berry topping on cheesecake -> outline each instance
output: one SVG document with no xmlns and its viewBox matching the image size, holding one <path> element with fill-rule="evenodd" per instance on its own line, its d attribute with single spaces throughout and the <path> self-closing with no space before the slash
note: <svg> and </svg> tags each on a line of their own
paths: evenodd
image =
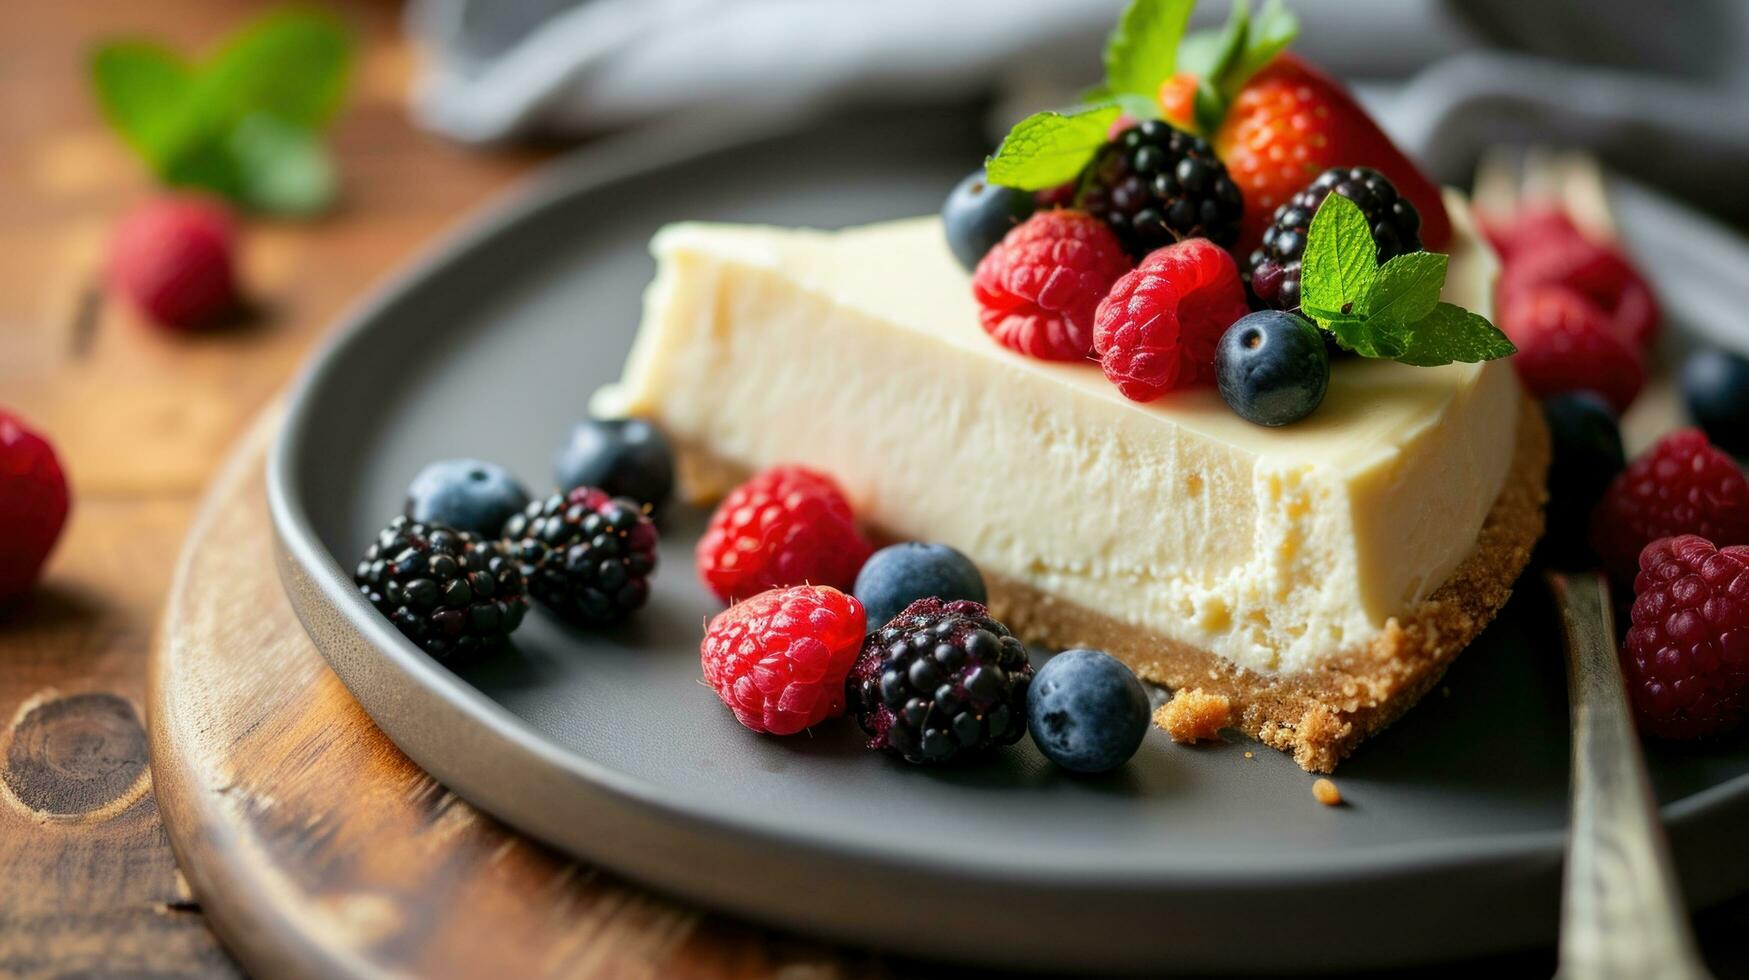
<svg viewBox="0 0 1749 980">
<path fill-rule="evenodd" d="M 1233 247 L 1239 235 L 1239 221 L 1244 210 L 1241 194 L 1207 141 L 1157 120 L 1146 120 L 1128 128 L 1103 147 L 1079 177 L 1074 206 L 1106 221 L 1131 255 L 1139 260 L 1158 248 L 1191 238 L 1206 238 L 1223 247 Z"/>
<path fill-rule="evenodd" d="M 1312 219 L 1325 199 L 1334 192 L 1356 203 L 1370 228 L 1378 263 L 1383 264 L 1396 256 L 1421 250 L 1419 214 L 1378 171 L 1362 167 L 1328 169 L 1276 210 L 1258 248 L 1252 252 L 1247 262 L 1246 281 L 1253 294 L 1263 306 L 1292 311 L 1300 308 L 1301 264 Z"/>
<path fill-rule="evenodd" d="M 1114 281 L 1130 269 L 1130 262 L 1109 226 L 1084 212 L 1072 210 L 1053 210 L 1037 213 L 1012 231 L 978 263 L 972 288 L 980 307 L 980 323 L 997 342 L 1029 356 L 1046 360 L 1077 361 L 1087 357 L 1093 345 L 1094 313 Z"/>
<path fill-rule="evenodd" d="M 1105 375 L 1129 399 L 1148 402 L 1175 388 L 1213 381 L 1215 349 L 1224 330 L 1249 311 L 1237 268 L 1230 254 L 1207 239 L 1192 239 L 1154 251 L 1138 267 L 1118 280 L 1098 307 L 1094 327 L 1094 347 Z"/>
</svg>

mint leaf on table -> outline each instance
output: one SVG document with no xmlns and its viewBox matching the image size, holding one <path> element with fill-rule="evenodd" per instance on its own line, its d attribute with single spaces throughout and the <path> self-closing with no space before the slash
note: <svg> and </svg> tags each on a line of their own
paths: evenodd
<svg viewBox="0 0 1749 980">
<path fill-rule="evenodd" d="M 269 13 L 232 36 L 203 64 L 192 63 L 169 49 L 148 41 L 126 40 L 99 45 L 89 61 L 93 88 L 106 119 L 165 185 L 205 188 L 253 209 L 304 215 L 324 208 L 335 195 L 334 173 L 318 134 L 341 105 L 349 73 L 352 46 L 343 25 L 329 13 L 293 8 Z"/>
<path fill-rule="evenodd" d="M 1396 256 L 1379 266 L 1376 245 L 1361 208 L 1346 198 L 1332 192 L 1319 207 L 1309 227 L 1301 265 L 1301 309 L 1345 349 L 1369 358 L 1385 358 L 1416 366 L 1436 366 L 1456 362 L 1479 362 L 1507 356 L 1517 352 L 1511 341 L 1483 316 L 1440 300 L 1449 265 L 1446 255 L 1420 251 Z"/>
<path fill-rule="evenodd" d="M 1111 94 L 1133 94 L 1156 99 L 1161 84 L 1175 72 L 1179 49 L 1195 0 L 1133 0 L 1124 11 L 1108 41 L 1104 54 L 1106 91 Z"/>
<path fill-rule="evenodd" d="M 1107 104 L 1062 112 L 1046 111 L 1033 114 L 1015 125 L 992 156 L 986 162 L 986 175 L 989 182 L 1025 190 L 1037 190 L 1052 187 L 1074 178 L 1106 139 L 1107 132 L 1122 110 L 1118 104 Z"/>
</svg>

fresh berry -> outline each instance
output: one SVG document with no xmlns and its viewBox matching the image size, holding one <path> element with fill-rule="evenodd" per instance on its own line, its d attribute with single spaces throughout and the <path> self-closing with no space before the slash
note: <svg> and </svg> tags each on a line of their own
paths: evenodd
<svg viewBox="0 0 1749 980">
<path fill-rule="evenodd" d="M 871 626 L 878 627 L 885 624 L 916 600 L 931 597 L 945 601 L 968 600 L 980 603 L 988 602 L 985 584 L 976 566 L 962 553 L 945 545 L 912 541 L 895 544 L 875 551 L 856 578 L 854 593 L 867 610 Z"/>
<path fill-rule="evenodd" d="M 1045 360 L 1076 361 L 1085 359 L 1092 347 L 1094 312 L 1114 281 L 1130 269 L 1130 261 L 1107 224 L 1076 210 L 1050 210 L 1037 213 L 1006 235 L 978 264 L 972 282 L 982 328 L 1003 345 L 1027 355 Z"/>
<path fill-rule="evenodd" d="M 177 329 L 194 329 L 212 325 L 237 309 L 238 299 L 234 265 L 235 231 L 231 215 L 221 204 L 205 198 L 188 196 L 160 199 L 147 203 L 126 216 L 116 230 L 110 245 L 107 275 L 109 286 L 156 324 Z"/>
<path fill-rule="evenodd" d="M 709 624 L 700 650 L 704 678 L 742 725 L 756 732 L 783 735 L 794 734 L 845 712 L 845 680 L 860 652 L 866 628 L 866 613 L 856 599 L 830 587 L 800 585 L 763 592 L 720 612 Z"/>
<path fill-rule="evenodd" d="M 1502 308 L 1498 325 L 1519 350 L 1512 360 L 1525 387 L 1539 398 L 1570 391 L 1592 391 L 1602 396 L 1618 413 L 1625 411 L 1639 393 L 1646 379 L 1641 351 L 1621 335 L 1605 313 L 1584 296 L 1564 286 L 1550 285 L 1532 288 L 1509 299 Z"/>
<path fill-rule="evenodd" d="M 566 491 L 583 486 L 595 487 L 612 496 L 629 498 L 659 509 L 672 493 L 675 480 L 675 462 L 667 441 L 658 429 L 648 421 L 639 418 L 605 420 L 588 418 L 573 427 L 565 444 L 554 456 L 554 476 L 559 487 Z"/>
<path fill-rule="evenodd" d="M 1206 141 L 1158 120 L 1147 120 L 1127 129 L 1103 146 L 1079 177 L 1075 206 L 1107 222 L 1133 258 L 1140 259 L 1154 250 L 1188 238 L 1207 238 L 1226 248 L 1236 241 L 1244 203 L 1239 190 Z"/>
<path fill-rule="evenodd" d="M 1380 171 L 1421 216 L 1420 238 L 1430 250 L 1441 250 L 1450 237 L 1450 223 L 1439 188 L 1396 147 L 1351 95 L 1337 82 L 1290 53 L 1282 53 L 1244 84 L 1210 142 L 1244 196 L 1245 210 L 1239 247 L 1241 255 L 1257 247 L 1274 212 L 1321 172 L 1332 167 L 1367 167 Z"/>
<path fill-rule="evenodd" d="M 1703 349 L 1690 355 L 1683 364 L 1680 376 L 1682 393 L 1690 415 L 1707 434 L 1712 443 L 1735 455 L 1749 455 L 1749 361 L 1739 355 L 1719 349 Z"/>
<path fill-rule="evenodd" d="M 1149 724 L 1150 704 L 1146 690 L 1128 667 L 1104 652 L 1079 648 L 1055 655 L 1039 669 L 1030 686 L 1027 698 L 1028 729 L 1041 752 L 1054 763 L 1075 772 L 1100 773 L 1115 769 L 1130 760 L 1142 742 Z"/>
<path fill-rule="evenodd" d="M 1701 536 L 1685 535 L 1653 541 L 1639 556 L 1631 623 L 1619 660 L 1640 730 L 1656 738 L 1683 739 L 1722 734 L 1738 726 L 1749 711 L 1749 546 L 1718 547 Z"/>
<path fill-rule="evenodd" d="M 1246 280 L 1254 295 L 1265 306 L 1283 310 L 1298 310 L 1301 296 L 1301 263 L 1312 218 L 1331 192 L 1349 199 L 1359 207 L 1371 228 L 1379 265 L 1399 255 L 1420 250 L 1420 217 L 1413 204 L 1398 194 L 1396 188 L 1378 171 L 1363 167 L 1328 169 L 1276 210 L 1257 247 L 1248 258 Z"/>
<path fill-rule="evenodd" d="M 1588 542 L 1589 517 L 1613 479 L 1625 468 L 1625 456 L 1616 416 L 1606 401 L 1592 392 L 1572 392 L 1555 395 L 1543 401 L 1542 408 L 1551 435 L 1552 453 L 1548 476 L 1549 505 L 1546 509 L 1548 528 L 1542 544 L 1543 554 L 1561 567 L 1583 567 L 1596 563 Z"/>
<path fill-rule="evenodd" d="M 1563 242 L 1584 238 L 1584 234 L 1564 210 L 1546 205 L 1530 204 L 1511 214 L 1481 216 L 1480 224 L 1483 232 L 1503 264 L 1510 264 L 1519 251 L 1553 241 Z"/>
<path fill-rule="evenodd" d="M 644 605 L 650 594 L 649 580 L 657 564 L 658 532 L 641 503 L 586 486 L 533 502 L 503 525 L 505 536 L 533 598 L 561 618 L 581 626 L 600 626 L 623 620 Z"/>
<path fill-rule="evenodd" d="M 1503 267 L 1498 288 L 1502 307 L 1510 306 L 1524 292 L 1551 285 L 1563 286 L 1586 297 L 1608 316 L 1618 331 L 1634 345 L 1644 347 L 1656 336 L 1660 313 L 1649 285 L 1623 253 L 1612 247 L 1577 236 L 1550 238 L 1518 245 Z"/>
<path fill-rule="evenodd" d="M 1205 239 L 1192 239 L 1154 251 L 1134 270 L 1119 279 L 1099 306 L 1094 321 L 1093 340 L 1105 374 L 1127 398 L 1146 403 L 1175 388 L 1215 380 L 1215 350 L 1226 329 L 1250 311 L 1234 260 L 1224 249 Z"/>
<path fill-rule="evenodd" d="M 1734 460 L 1710 444 L 1703 433 L 1695 428 L 1672 432 L 1635 460 L 1611 483 L 1592 516 L 1591 539 L 1594 550 L 1620 582 L 1632 579 L 1640 550 L 1651 541 L 1668 536 L 1696 534 L 1723 545 L 1749 544 L 1749 486 Z"/>
<path fill-rule="evenodd" d="M 367 550 L 355 569 L 354 580 L 365 597 L 407 637 L 437 659 L 449 662 L 500 647 L 523 620 L 528 606 L 523 579 L 515 563 L 497 542 L 482 540 L 467 532 L 414 521 L 404 515 L 396 517 Z"/>
<path fill-rule="evenodd" d="M 529 505 L 529 494 L 508 471 L 492 463 L 471 459 L 457 459 L 431 463 L 419 471 L 409 486 L 406 507 L 406 514 L 417 522 L 443 525 L 488 539 L 498 538 L 506 521 Z"/>
<path fill-rule="evenodd" d="M 27 428 L 18 417 L 0 410 L 0 602 L 16 599 L 33 586 L 66 521 L 70 502 L 68 485 L 53 448 L 43 437 Z"/>
<path fill-rule="evenodd" d="M 952 191 L 943 206 L 941 215 L 948 244 L 956 259 L 969 271 L 973 271 L 984 256 L 1012 230 L 1029 217 L 1039 206 L 1033 193 L 989 182 L 981 169 L 965 177 Z"/>
<path fill-rule="evenodd" d="M 722 601 L 733 602 L 770 589 L 805 584 L 825 585 L 847 592 L 873 549 L 855 526 L 852 510 L 840 487 L 829 477 L 796 465 L 770 468 L 731 492 L 718 506 L 697 546 L 696 557 L 701 579 Z"/>
<path fill-rule="evenodd" d="M 868 748 L 887 750 L 913 763 L 941 763 L 971 756 L 995 746 L 1013 744 L 1026 733 L 1027 690 L 1033 674 L 1025 647 L 979 603 L 968 601 L 947 602 L 929 598 L 918 600 L 867 638 L 846 683 L 846 693 L 859 725 L 869 737 Z"/>
<path fill-rule="evenodd" d="M 1329 354 L 1323 337 L 1315 325 L 1292 313 L 1270 310 L 1248 314 L 1232 325 L 1222 336 L 1216 354 L 1217 383 L 1223 399 L 1236 414 L 1260 426 L 1282 426 L 1307 417 L 1323 402 L 1330 375 Z"/>
</svg>

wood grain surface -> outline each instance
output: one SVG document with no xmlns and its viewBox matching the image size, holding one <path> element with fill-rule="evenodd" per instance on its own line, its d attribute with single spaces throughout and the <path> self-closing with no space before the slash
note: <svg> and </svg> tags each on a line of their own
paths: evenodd
<svg viewBox="0 0 1749 980">
<path fill-rule="evenodd" d="M 419 246 L 545 155 L 526 151 L 480 154 L 417 132 L 405 118 L 405 92 L 415 54 L 398 38 L 400 10 L 392 3 L 329 4 L 351 25 L 360 46 L 349 104 L 330 137 L 341 171 L 343 201 L 332 214 L 314 222 L 249 222 L 243 234 L 243 273 L 262 315 L 237 329 L 199 337 L 174 337 L 146 328 L 101 293 L 98 278 L 106 233 L 120 212 L 154 193 L 143 169 L 102 125 L 86 88 L 84 58 L 95 39 L 143 34 L 195 52 L 272 4 L 234 0 L 0 3 L 0 407 L 18 413 L 56 443 L 74 490 L 72 517 L 36 595 L 0 614 L 0 922 L 0 976 L 223 976 L 235 972 L 177 871 L 150 790 L 142 723 L 146 658 L 173 564 L 200 491 L 222 456 L 343 308 Z"/>
</svg>

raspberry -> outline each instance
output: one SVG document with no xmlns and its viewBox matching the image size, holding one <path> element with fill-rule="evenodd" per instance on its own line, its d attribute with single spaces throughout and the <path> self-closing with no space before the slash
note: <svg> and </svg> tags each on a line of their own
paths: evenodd
<svg viewBox="0 0 1749 980">
<path fill-rule="evenodd" d="M 1544 205 L 1531 204 L 1511 214 L 1483 216 L 1481 222 L 1483 232 L 1503 263 L 1510 264 L 1521 249 L 1538 246 L 1551 241 L 1566 241 L 1585 237 L 1566 211 Z"/>
<path fill-rule="evenodd" d="M 1106 221 L 1133 257 L 1140 258 L 1157 248 L 1194 237 L 1208 238 L 1227 248 L 1236 241 L 1244 205 L 1240 192 L 1207 141 L 1157 120 L 1147 120 L 1121 132 L 1104 145 L 1079 176 L 1075 205 Z"/>
<path fill-rule="evenodd" d="M 470 533 L 398 516 L 378 535 L 355 568 L 354 581 L 363 595 L 408 638 L 441 662 L 455 662 L 475 654 L 501 648 L 526 615 L 528 604 L 522 575 L 497 541 L 483 541 Z"/>
<path fill-rule="evenodd" d="M 978 264 L 972 281 L 982 327 L 1001 344 L 1029 356 L 1047 360 L 1074 361 L 1086 358 L 1092 346 L 1094 312 L 1113 282 L 1130 269 L 1130 261 L 1109 226 L 1083 212 L 1072 210 L 1040 211 L 1008 233 Z"/>
<path fill-rule="evenodd" d="M 1027 691 L 1034 673 L 1024 646 L 978 602 L 919 599 L 867 639 L 844 686 L 859 725 L 869 736 L 868 748 L 889 750 L 913 763 L 943 763 L 1018 741 L 1026 731 Z"/>
<path fill-rule="evenodd" d="M 1749 547 L 1731 546 L 1720 549 L 1702 536 L 1684 535 L 1652 541 L 1639 555 L 1630 629 L 1619 657 L 1627 688 L 1641 731 L 1657 738 L 1679 739 L 1721 734 L 1739 725 L 1749 707 Z"/>
<path fill-rule="evenodd" d="M 1517 244 L 1502 271 L 1499 290 L 1503 306 L 1510 305 L 1518 295 L 1540 286 L 1557 285 L 1566 287 L 1586 297 L 1609 316 L 1617 330 L 1635 346 L 1645 346 L 1656 334 L 1659 317 L 1657 304 L 1648 284 L 1622 252 L 1580 236 L 1556 235 Z"/>
<path fill-rule="evenodd" d="M 856 599 L 830 587 L 803 585 L 763 592 L 722 612 L 711 621 L 700 649 L 704 678 L 744 726 L 756 732 L 787 736 L 844 713 L 845 680 L 861 648 L 867 621 L 863 608 Z"/>
<path fill-rule="evenodd" d="M 561 618 L 582 626 L 601 626 L 624 620 L 646 603 L 650 593 L 649 579 L 657 564 L 658 531 L 639 502 L 584 486 L 534 502 L 503 524 L 503 535 L 517 560 L 531 596 Z"/>
<path fill-rule="evenodd" d="M 235 231 L 230 212 L 218 203 L 201 197 L 176 197 L 149 202 L 124 218 L 110 243 L 108 283 L 150 320 L 165 327 L 187 330 L 208 326 L 235 310 L 238 302 L 233 261 Z"/>
<path fill-rule="evenodd" d="M 1701 430 L 1691 428 L 1672 432 L 1631 463 L 1611 483 L 1591 517 L 1591 544 L 1606 566 L 1622 583 L 1632 579 L 1641 548 L 1655 539 L 1692 533 L 1726 545 L 1749 544 L 1749 484 L 1732 458 L 1710 444 Z"/>
<path fill-rule="evenodd" d="M 1147 402 L 1176 387 L 1214 381 L 1216 345 L 1226 329 L 1250 311 L 1235 262 L 1225 250 L 1205 239 L 1190 239 L 1153 252 L 1134 270 L 1120 278 L 1098 308 L 1094 322 L 1094 344 L 1106 376 L 1131 400 Z"/>
<path fill-rule="evenodd" d="M 769 589 L 805 584 L 825 585 L 848 592 L 873 548 L 855 527 L 850 505 L 832 478 L 798 466 L 780 466 L 767 470 L 731 492 L 717 508 L 697 546 L 696 559 L 703 582 L 719 597 L 729 603 Z"/>
<path fill-rule="evenodd" d="M 1504 298 L 1499 326 L 1519 349 L 1512 360 L 1525 387 L 1539 398 L 1565 392 L 1592 391 L 1605 398 L 1619 415 L 1639 394 L 1645 380 L 1641 352 L 1621 334 L 1605 313 L 1583 295 L 1562 285 L 1543 285 Z"/>
<path fill-rule="evenodd" d="M 0 410 L 0 603 L 21 596 L 30 589 L 62 530 L 69 508 L 69 494 L 67 482 L 51 444 L 12 415 Z"/>
</svg>

